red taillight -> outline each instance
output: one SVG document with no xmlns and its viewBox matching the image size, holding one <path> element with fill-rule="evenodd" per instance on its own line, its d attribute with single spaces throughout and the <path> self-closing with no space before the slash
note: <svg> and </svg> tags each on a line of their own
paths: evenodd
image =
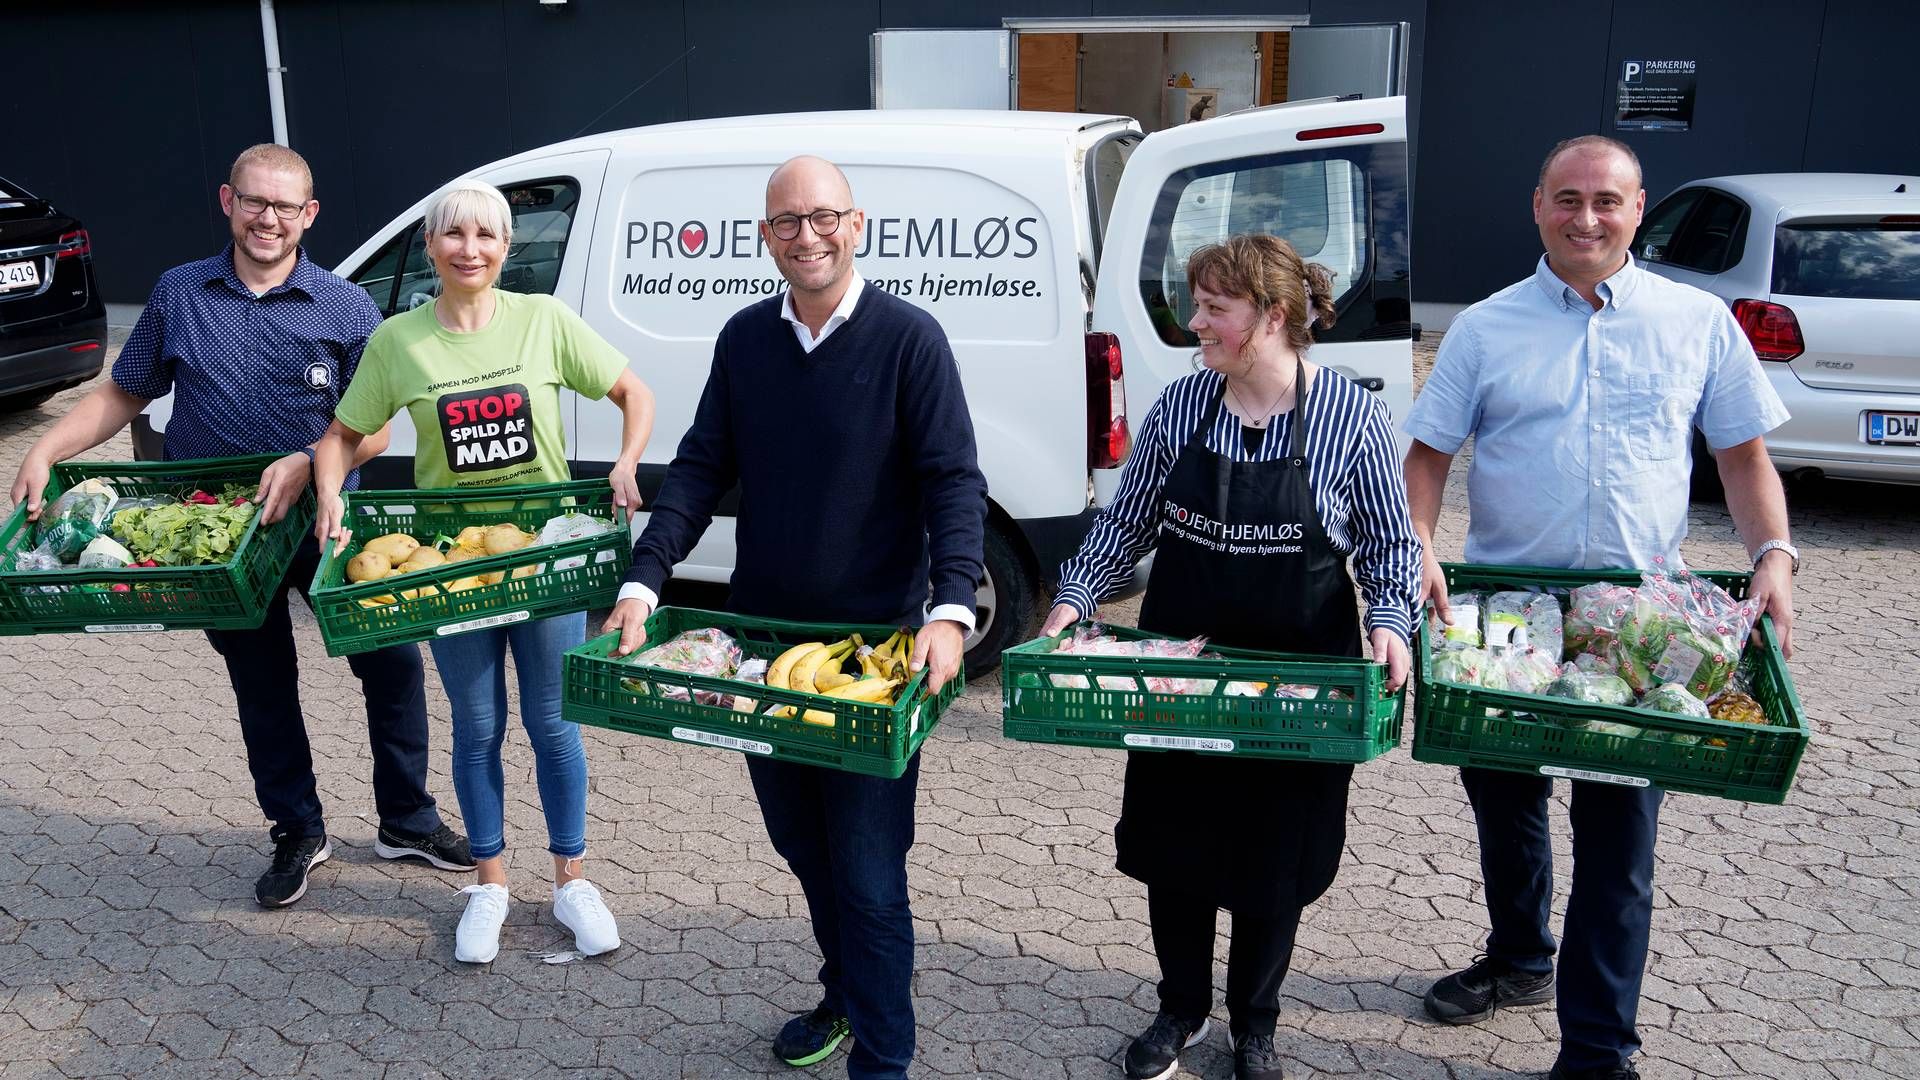
<svg viewBox="0 0 1920 1080">
<path fill-rule="evenodd" d="M 86 342 L 68 346 L 67 350 L 75 353 L 98 350 L 103 346 L 98 342 Z"/>
<path fill-rule="evenodd" d="M 1785 306 L 1761 300 L 1739 299 L 1732 306 L 1733 315 L 1752 345 L 1758 358 L 1764 361 L 1789 361 L 1805 352 L 1804 340 L 1794 313 Z"/>
<path fill-rule="evenodd" d="M 1127 456 L 1130 440 L 1126 416 L 1122 355 L 1117 335 L 1105 332 L 1090 332 L 1085 335 L 1085 348 L 1088 402 L 1088 430 L 1089 464 L 1091 468 L 1113 468 L 1121 464 Z"/>
<path fill-rule="evenodd" d="M 87 230 L 81 229 L 67 232 L 60 235 L 58 242 L 61 247 L 56 254 L 56 259 L 88 255 L 90 251 L 90 237 Z"/>
<path fill-rule="evenodd" d="M 1296 141 L 1311 141 L 1382 133 L 1385 125 L 1378 123 L 1370 123 L 1303 130 L 1296 134 Z"/>
</svg>

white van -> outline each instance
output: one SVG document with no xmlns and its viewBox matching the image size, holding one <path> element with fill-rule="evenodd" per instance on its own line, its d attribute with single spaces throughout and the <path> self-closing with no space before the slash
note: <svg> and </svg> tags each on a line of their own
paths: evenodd
<svg viewBox="0 0 1920 1080">
<path fill-rule="evenodd" d="M 868 225 L 855 263 L 869 282 L 926 307 L 946 329 L 961 369 L 991 500 L 978 627 L 967 654 L 977 669 L 1028 632 L 1047 604 L 1046 583 L 1083 537 L 1097 505 L 1110 498 L 1128 448 L 1128 417 L 1139 418 L 1168 381 L 1192 370 L 1191 304 L 1181 267 L 1192 248 L 1244 230 L 1276 233 L 1335 273 L 1339 318 L 1314 351 L 1315 359 L 1379 393 L 1397 418 L 1411 403 L 1411 345 L 1405 98 L 1290 103 L 1187 124 L 1145 137 L 1129 117 L 1009 111 L 883 111 L 740 117 L 669 124 L 598 135 L 529 151 L 470 172 L 505 191 L 516 221 L 501 288 L 561 296 L 624 353 L 658 397 L 657 423 L 638 476 L 643 495 L 656 494 L 708 376 L 713 338 L 730 314 L 784 286 L 758 235 L 766 179 L 774 165 L 800 152 L 824 155 L 844 167 Z M 426 197 L 349 255 L 337 272 L 363 285 L 387 314 L 429 300 L 436 285 L 419 236 Z M 605 474 L 618 450 L 618 410 L 576 398 L 564 403 L 575 475 Z M 734 563 L 732 505 L 726 506 L 677 574 L 723 583 Z M 387 457 L 368 466 L 367 486 L 409 486 L 414 433 L 401 415 Z M 166 403 L 158 403 L 152 423 L 163 429 Z"/>
</svg>

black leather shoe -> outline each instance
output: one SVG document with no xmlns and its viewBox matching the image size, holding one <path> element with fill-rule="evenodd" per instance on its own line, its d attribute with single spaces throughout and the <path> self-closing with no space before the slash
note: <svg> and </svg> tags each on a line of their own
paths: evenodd
<svg viewBox="0 0 1920 1080">
<path fill-rule="evenodd" d="M 1455 1025 L 1475 1024 L 1488 1018 L 1501 1008 L 1543 1004 L 1554 1000 L 1554 974 L 1550 972 L 1535 977 L 1514 972 L 1505 961 L 1480 956 L 1467 968 L 1436 981 L 1425 996 L 1424 1003 L 1427 1013 L 1436 1020 Z"/>
<path fill-rule="evenodd" d="M 1623 1063 L 1617 1066 L 1583 1069 L 1568 1068 L 1556 1063 L 1548 1075 L 1548 1080 L 1640 1080 L 1640 1075 L 1631 1063 Z"/>
<path fill-rule="evenodd" d="M 1234 1080 L 1284 1080 L 1281 1060 L 1275 1049 L 1272 1035 L 1253 1035 L 1245 1038 L 1231 1040 L 1234 1053 Z"/>
<path fill-rule="evenodd" d="M 418 836 L 383 827 L 377 833 L 374 847 L 376 854 L 386 859 L 419 858 L 442 870 L 461 872 L 476 870 L 476 863 L 471 855 L 469 841 L 444 824 L 430 834 Z"/>
<path fill-rule="evenodd" d="M 256 881 L 256 899 L 262 906 L 271 908 L 291 905 L 303 896 L 307 888 L 310 868 L 330 858 L 330 846 L 326 835 L 306 837 L 283 837 L 275 839 L 275 850 L 269 869 Z"/>
<path fill-rule="evenodd" d="M 1208 1032 L 1210 1021 L 1204 1017 L 1195 1023 L 1183 1020 L 1161 1010 L 1146 1031 L 1132 1041 L 1125 1055 L 1125 1075 L 1131 1080 L 1159 1080 L 1172 1075 L 1178 1066 L 1178 1056 L 1181 1051 L 1200 1042 Z"/>
<path fill-rule="evenodd" d="M 773 1053 L 790 1067 L 805 1067 L 815 1064 L 829 1056 L 851 1033 L 849 1020 L 822 1004 L 808 1014 L 794 1017 L 780 1030 L 773 1043 Z"/>
</svg>

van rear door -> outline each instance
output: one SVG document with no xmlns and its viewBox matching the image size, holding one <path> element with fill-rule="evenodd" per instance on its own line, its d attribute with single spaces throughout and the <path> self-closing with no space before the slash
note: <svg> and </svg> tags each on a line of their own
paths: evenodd
<svg viewBox="0 0 1920 1080">
<path fill-rule="evenodd" d="M 1127 414 L 1135 425 L 1168 382 L 1193 371 L 1197 339 L 1185 328 L 1194 313 L 1183 267 L 1193 249 L 1240 232 L 1270 233 L 1289 241 L 1306 261 L 1324 264 L 1335 276 L 1337 322 L 1316 334 L 1313 360 L 1379 394 L 1398 422 L 1410 407 L 1412 392 L 1408 180 L 1404 97 L 1277 104 L 1149 134 L 1126 160 L 1101 249 L 1091 329 L 1118 336 L 1125 374 Z M 1106 503 L 1117 486 L 1117 470 L 1095 470 L 1099 502 Z"/>
</svg>

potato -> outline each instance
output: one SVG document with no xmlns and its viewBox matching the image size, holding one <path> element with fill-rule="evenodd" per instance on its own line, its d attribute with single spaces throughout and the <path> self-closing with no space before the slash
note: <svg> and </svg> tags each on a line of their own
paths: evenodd
<svg viewBox="0 0 1920 1080">
<path fill-rule="evenodd" d="M 369 551 L 378 552 L 387 556 L 392 563 L 397 565 L 405 560 L 422 545 L 413 537 L 402 533 L 391 533 L 367 541 L 363 546 L 363 552 Z"/>
<path fill-rule="evenodd" d="M 511 573 L 512 578 L 517 579 L 531 577 L 536 575 L 544 568 L 544 564 L 539 565 L 517 567 Z"/>
<path fill-rule="evenodd" d="M 447 585 L 448 591 L 454 593 L 466 591 L 476 588 L 483 587 L 486 583 L 481 575 L 473 575 L 457 579 Z"/>
<path fill-rule="evenodd" d="M 396 603 L 396 598 L 390 594 L 363 599 L 359 601 L 360 606 L 367 609 L 374 609 L 391 605 Z"/>
<path fill-rule="evenodd" d="M 363 551 L 348 561 L 346 572 L 348 580 L 356 583 L 364 581 L 377 580 L 387 575 L 392 570 L 392 564 L 387 555 L 379 551 Z"/>
<path fill-rule="evenodd" d="M 455 539 L 456 546 L 477 553 L 485 553 L 485 537 L 489 528 L 482 526 L 469 526 L 462 529 Z"/>
<path fill-rule="evenodd" d="M 446 557 L 434 547 L 423 546 L 415 549 L 399 567 L 401 572 L 409 573 L 438 566 L 446 562 Z"/>
<path fill-rule="evenodd" d="M 456 563 L 476 558 L 484 557 L 484 551 L 477 551 L 459 546 L 451 547 L 445 554 L 444 563 L 449 564 Z"/>
<path fill-rule="evenodd" d="M 487 531 L 484 543 L 487 554 L 492 555 L 518 550 L 529 545 L 533 538 L 512 524 L 499 524 Z"/>
</svg>

